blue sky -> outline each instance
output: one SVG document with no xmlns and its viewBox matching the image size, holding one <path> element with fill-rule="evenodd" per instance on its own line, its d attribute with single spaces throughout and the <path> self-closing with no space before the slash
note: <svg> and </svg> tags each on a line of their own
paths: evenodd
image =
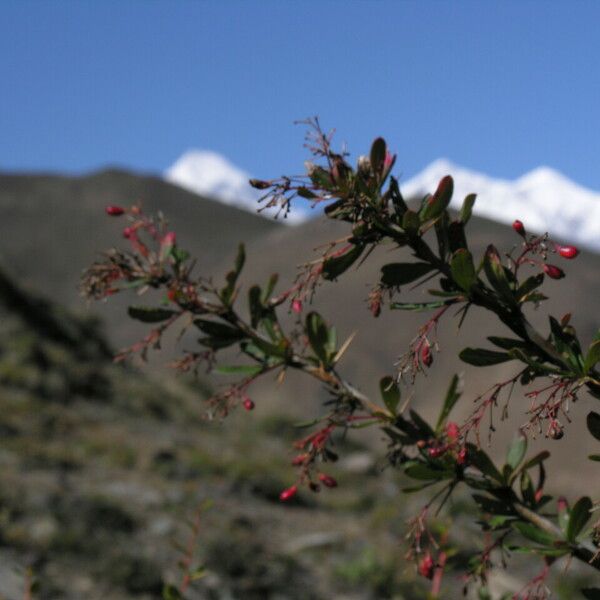
<svg viewBox="0 0 600 600">
<path fill-rule="evenodd" d="M 147 171 L 162 171 L 189 147 L 217 150 L 257 177 L 299 172 L 305 156 L 302 129 L 291 122 L 317 113 L 326 127 L 335 127 L 353 155 L 365 152 L 372 138 L 381 133 L 398 153 L 398 169 L 408 177 L 442 155 L 464 166 L 511 179 L 541 164 L 553 166 L 584 185 L 600 190 L 600 69 L 599 2 L 505 1 L 321 1 L 259 0 L 201 2 L 61 1 L 0 1 L 0 169 L 80 172 L 115 164 Z"/>
</svg>

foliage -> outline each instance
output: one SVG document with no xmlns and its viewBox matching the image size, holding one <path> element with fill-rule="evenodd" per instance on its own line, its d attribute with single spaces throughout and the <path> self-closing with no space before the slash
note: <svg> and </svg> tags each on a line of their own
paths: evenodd
<svg viewBox="0 0 600 600">
<path fill-rule="evenodd" d="M 561 559 L 577 559 L 600 571 L 600 523 L 593 524 L 594 502 L 587 495 L 572 503 L 545 494 L 547 450 L 528 457 L 528 438 L 543 432 L 549 440 L 563 437 L 571 406 L 583 392 L 600 399 L 600 332 L 588 348 L 583 348 L 567 314 L 561 318 L 549 317 L 549 333 L 538 333 L 524 314 L 529 304 L 538 307 L 546 298 L 541 290 L 546 278 L 563 279 L 564 271 L 548 261 L 554 254 L 568 260 L 577 257 L 578 249 L 553 243 L 547 235 L 529 235 L 519 220 L 512 225 L 522 244 L 503 255 L 491 242 L 482 257 L 474 256 L 468 246 L 467 227 L 476 197 L 469 194 L 457 215 L 448 210 L 455 186 L 449 174 L 416 205 L 406 202 L 392 173 L 395 160 L 381 137 L 374 140 L 369 156 L 360 156 L 354 169 L 344 153 L 336 153 L 317 120 L 309 120 L 308 145 L 316 162 L 306 162 L 306 175 L 266 181 L 251 180 L 253 186 L 264 191 L 263 206 L 276 206 L 286 215 L 297 196 L 311 200 L 329 218 L 348 223 L 348 235 L 331 243 L 319 258 L 306 264 L 292 287 L 276 294 L 277 277 L 248 289 L 245 319 L 239 277 L 246 259 L 243 246 L 222 285 L 193 274 L 194 262 L 178 243 L 162 217 L 147 217 L 137 205 L 126 211 L 108 210 L 113 217 L 125 213 L 131 221 L 124 231 L 130 250 L 112 250 L 86 271 L 81 288 L 86 295 L 98 299 L 133 288 L 140 294 L 151 288 L 165 292 L 162 306 L 131 306 L 130 317 L 156 325 L 144 339 L 121 353 L 118 358 L 159 346 L 163 332 L 176 322 L 199 331 L 198 349 L 183 356 L 176 366 L 185 372 L 203 363 L 240 379 L 209 399 L 209 415 L 223 417 L 238 405 L 252 411 L 248 389 L 259 377 L 275 372 L 279 381 L 292 369 L 320 381 L 329 393 L 322 418 L 307 425 L 310 431 L 295 443 L 296 483 L 281 492 L 281 501 L 290 501 L 303 485 L 312 491 L 336 487 L 338 482 L 325 472 L 327 463 L 338 459 L 331 443 L 334 433 L 372 426 L 379 427 L 388 440 L 387 461 L 416 482 L 406 492 L 431 490 L 430 499 L 409 524 L 407 559 L 415 562 L 419 574 L 431 580 L 431 597 L 441 597 L 444 572 L 455 558 L 447 533 L 439 534 L 432 523 L 458 488 L 469 488 L 473 502 L 473 521 L 479 525 L 487 541 L 480 553 L 471 556 L 464 581 L 486 599 L 489 568 L 505 564 L 509 557 L 540 557 L 544 568 L 513 598 L 544 598 L 550 593 L 545 582 L 551 566 Z M 353 340 L 338 341 L 335 327 L 314 310 L 303 316 L 304 308 L 323 281 L 334 281 L 369 257 L 373 249 L 385 243 L 402 252 L 403 260 L 382 265 L 380 280 L 369 294 L 369 309 L 376 318 L 387 304 L 391 310 L 432 312 L 398 363 L 398 370 L 380 380 L 381 399 L 368 398 L 340 375 L 337 367 Z M 510 330 L 512 337 L 488 337 L 489 347 L 462 349 L 460 359 L 479 368 L 511 361 L 518 365 L 517 375 L 493 385 L 476 401 L 474 410 L 462 424 L 448 419 L 461 394 L 459 377 L 452 378 L 435 424 L 430 424 L 401 400 L 401 382 L 409 384 L 433 367 L 438 325 L 453 309 L 461 325 L 474 305 L 491 312 Z M 502 465 L 495 465 L 480 443 L 482 423 L 505 401 L 503 414 L 513 389 L 522 385 L 531 404 Z M 431 299 L 420 304 L 397 301 L 402 289 L 428 283 Z M 237 347 L 244 364 L 217 365 L 223 348 Z M 585 418 L 592 437 L 600 440 L 600 412 L 590 412 Z M 279 317 L 286 308 L 297 315 L 295 327 L 286 332 Z M 167 597 L 178 597 L 172 588 Z"/>
</svg>

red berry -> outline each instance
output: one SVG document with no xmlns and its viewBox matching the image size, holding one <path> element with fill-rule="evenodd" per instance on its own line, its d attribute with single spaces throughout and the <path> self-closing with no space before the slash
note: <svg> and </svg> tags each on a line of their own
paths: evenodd
<svg viewBox="0 0 600 600">
<path fill-rule="evenodd" d="M 250 398 L 246 398 L 243 402 L 243 405 L 246 410 L 249 411 L 253 410 L 255 406 L 255 404 Z"/>
<path fill-rule="evenodd" d="M 292 485 L 292 486 L 286 489 L 281 492 L 279 497 L 280 501 L 284 502 L 289 500 L 293 498 L 297 493 L 298 489 L 296 485 Z"/>
<path fill-rule="evenodd" d="M 429 552 L 428 551 L 419 563 L 418 567 L 418 571 L 420 575 L 430 580 L 433 576 L 434 566 L 434 561 Z"/>
<path fill-rule="evenodd" d="M 512 227 L 517 234 L 523 237 L 525 236 L 526 232 L 523 223 L 519 220 L 515 220 L 512 225 Z"/>
<path fill-rule="evenodd" d="M 546 274 L 551 278 L 556 280 L 561 279 L 565 276 L 564 272 L 558 267 L 554 265 L 548 264 L 544 264 L 543 269 Z"/>
<path fill-rule="evenodd" d="M 325 486 L 330 488 L 337 487 L 338 484 L 336 479 L 330 476 L 323 473 L 319 474 L 319 479 Z"/>
<path fill-rule="evenodd" d="M 430 367 L 433 361 L 433 357 L 431 351 L 429 343 L 425 342 L 421 349 L 421 361 L 426 367 Z"/>
<path fill-rule="evenodd" d="M 106 206 L 105 210 L 108 215 L 113 216 L 120 216 L 120 215 L 124 214 L 125 210 L 122 207 L 110 205 Z"/>
<path fill-rule="evenodd" d="M 449 422 L 446 427 L 446 434 L 450 442 L 453 442 L 457 441 L 460 435 L 460 429 L 457 423 L 453 422 Z"/>
<path fill-rule="evenodd" d="M 574 246 L 563 246 L 557 245 L 556 248 L 557 252 L 565 259 L 573 259 L 577 257 L 579 253 L 579 249 Z"/>
</svg>

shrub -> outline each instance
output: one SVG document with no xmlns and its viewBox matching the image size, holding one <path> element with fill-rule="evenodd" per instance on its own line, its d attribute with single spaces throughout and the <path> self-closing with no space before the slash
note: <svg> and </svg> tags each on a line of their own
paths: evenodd
<svg viewBox="0 0 600 600">
<path fill-rule="evenodd" d="M 449 174 L 415 206 L 406 202 L 392 173 L 395 160 L 381 137 L 373 142 L 369 156 L 361 156 L 353 168 L 346 153 L 336 153 L 316 119 L 309 121 L 308 145 L 314 157 L 303 176 L 250 182 L 264 193 L 263 206 L 276 206 L 285 216 L 298 196 L 324 207 L 325 216 L 348 224 L 347 236 L 332 242 L 322 256 L 306 264 L 292 288 L 276 293 L 277 277 L 247 290 L 248 319 L 242 315 L 238 279 L 246 261 L 243 245 L 222 286 L 193 273 L 194 262 L 161 216 L 146 216 L 139 206 L 106 208 L 110 217 L 129 218 L 123 233 L 130 246 L 128 250 L 110 250 L 101 262 L 94 263 L 84 275 L 82 289 L 86 296 L 99 299 L 127 290 L 162 289 L 165 298 L 160 306 L 131 305 L 129 316 L 152 326 L 145 338 L 119 355 L 118 359 L 159 346 L 163 333 L 177 321 L 200 331 L 199 348 L 183 355 L 175 364 L 180 371 L 193 370 L 203 363 L 218 371 L 239 377 L 238 381 L 215 394 L 207 403 L 210 415 L 224 417 L 235 407 L 254 408 L 249 389 L 258 378 L 272 372 L 283 378 L 289 369 L 319 380 L 329 393 L 325 411 L 306 436 L 294 442 L 296 483 L 280 492 L 280 501 L 290 502 L 303 487 L 315 492 L 338 484 L 327 472 L 327 464 L 338 459 L 330 441 L 337 432 L 377 426 L 388 439 L 387 461 L 416 482 L 408 491 L 431 490 L 429 500 L 409 523 L 407 560 L 413 561 L 418 574 L 431 581 L 431 597 L 441 597 L 443 575 L 454 559 L 448 536 L 430 524 L 458 488 L 470 489 L 473 501 L 470 517 L 485 533 L 485 547 L 468 558 L 464 587 L 474 586 L 487 599 L 487 572 L 510 558 L 525 560 L 542 559 L 541 571 L 513 598 L 545 598 L 550 593 L 545 582 L 552 563 L 575 558 L 600 571 L 600 524 L 592 524 L 594 502 L 587 495 L 571 503 L 545 493 L 547 449 L 533 456 L 527 454 L 528 439 L 541 431 L 550 442 L 563 436 L 568 422 L 570 405 L 584 392 L 600 400 L 600 332 L 588 348 L 583 348 L 568 316 L 549 318 L 549 333 L 540 333 L 528 322 L 526 307 L 541 305 L 547 298 L 541 291 L 545 278 L 562 279 L 565 271 L 550 261 L 575 259 L 579 250 L 554 243 L 547 235 L 530 235 L 519 220 L 512 225 L 520 245 L 503 255 L 491 242 L 481 257 L 472 256 L 466 234 L 476 195 L 467 195 L 457 215 L 448 210 L 455 186 Z M 369 310 L 376 319 L 382 310 L 426 312 L 432 315 L 417 332 L 394 373 L 380 379 L 380 399 L 369 398 L 339 374 L 338 367 L 353 339 L 338 343 L 335 329 L 319 313 L 305 310 L 320 283 L 337 281 L 351 267 L 369 259 L 372 250 L 382 244 L 393 245 L 405 258 L 381 266 L 380 280 L 368 295 Z M 516 375 L 494 384 L 476 400 L 473 411 L 462 424 L 449 419 L 462 391 L 458 375 L 450 380 L 445 398 L 440 398 L 437 421 L 430 423 L 401 402 L 401 387 L 435 368 L 438 326 L 454 312 L 461 326 L 473 305 L 491 312 L 511 331 L 510 337 L 489 336 L 487 347 L 462 349 L 460 359 L 481 368 L 514 360 L 519 366 Z M 479 443 L 484 423 L 518 385 L 531 405 L 502 465 L 496 465 Z M 429 283 L 429 301 L 416 303 L 399 301 L 401 289 Z M 221 350 L 235 346 L 246 360 L 237 366 L 220 364 Z M 591 412 L 585 417 L 590 434 L 600 441 L 600 412 Z M 279 319 L 282 309 L 297 315 L 296 324 L 286 332 Z M 598 597 L 600 590 L 587 589 L 586 598 Z"/>
</svg>

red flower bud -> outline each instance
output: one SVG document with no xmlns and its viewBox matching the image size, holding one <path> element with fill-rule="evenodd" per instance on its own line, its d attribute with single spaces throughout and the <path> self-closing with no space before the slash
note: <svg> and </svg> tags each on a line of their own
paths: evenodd
<svg viewBox="0 0 600 600">
<path fill-rule="evenodd" d="M 292 486 L 286 489 L 281 492 L 279 497 L 280 501 L 284 502 L 289 500 L 293 498 L 297 493 L 298 489 L 296 485 L 292 485 Z"/>
<path fill-rule="evenodd" d="M 125 227 L 123 230 L 123 237 L 127 239 L 129 239 L 135 236 L 135 229 L 131 227 Z"/>
<path fill-rule="evenodd" d="M 420 575 L 430 580 L 433 576 L 434 566 L 434 561 L 429 552 L 428 551 L 419 563 L 418 567 L 418 571 Z"/>
<path fill-rule="evenodd" d="M 536 503 L 539 503 L 543 496 L 543 489 L 541 488 L 537 490 L 534 495 L 534 500 L 535 498 Z"/>
<path fill-rule="evenodd" d="M 457 441 L 460 435 L 460 429 L 457 423 L 453 422 L 449 422 L 446 427 L 446 434 L 450 442 L 453 442 Z"/>
<path fill-rule="evenodd" d="M 124 214 L 125 210 L 122 207 L 110 205 L 106 206 L 105 210 L 108 215 L 113 216 L 120 216 L 120 215 Z"/>
<path fill-rule="evenodd" d="M 301 300 L 295 299 L 292 303 L 292 311 L 297 314 L 301 313 L 303 309 L 303 305 Z"/>
<path fill-rule="evenodd" d="M 519 220 L 515 220 L 512 225 L 512 227 L 517 234 L 523 237 L 525 237 L 526 233 L 523 223 Z"/>
<path fill-rule="evenodd" d="M 463 465 L 466 463 L 467 457 L 467 451 L 466 447 L 462 447 L 464 448 L 461 448 L 457 455 L 457 462 L 459 465 Z"/>
<path fill-rule="evenodd" d="M 243 405 L 246 410 L 249 411 L 253 410 L 255 406 L 255 403 L 249 398 L 245 398 L 243 402 Z"/>
<path fill-rule="evenodd" d="M 167 295 L 168 299 L 172 302 L 176 302 L 177 300 L 177 291 L 173 289 L 169 289 L 167 293 Z"/>
<path fill-rule="evenodd" d="M 319 479 L 325 486 L 330 488 L 337 487 L 338 484 L 335 478 L 332 477 L 323 473 L 319 473 Z"/>
<path fill-rule="evenodd" d="M 430 367 L 433 362 L 433 356 L 431 352 L 430 345 L 428 342 L 425 342 L 421 349 L 421 361 L 426 367 Z"/>
<path fill-rule="evenodd" d="M 560 496 L 557 501 L 557 506 L 558 512 L 563 512 L 567 510 L 568 508 L 568 503 L 565 497 L 564 496 Z"/>
<path fill-rule="evenodd" d="M 297 455 L 292 461 L 292 466 L 297 466 L 302 465 L 305 461 L 308 455 L 304 454 L 299 454 L 301 455 Z"/>
<path fill-rule="evenodd" d="M 563 258 L 568 259 L 573 259 L 577 257 L 579 253 L 579 249 L 574 246 L 564 246 L 556 245 L 556 250 Z"/>
<path fill-rule="evenodd" d="M 561 279 L 565 276 L 564 272 L 558 267 L 554 265 L 548 264 L 544 264 L 543 269 L 546 274 L 551 278 L 556 280 Z"/>
</svg>

